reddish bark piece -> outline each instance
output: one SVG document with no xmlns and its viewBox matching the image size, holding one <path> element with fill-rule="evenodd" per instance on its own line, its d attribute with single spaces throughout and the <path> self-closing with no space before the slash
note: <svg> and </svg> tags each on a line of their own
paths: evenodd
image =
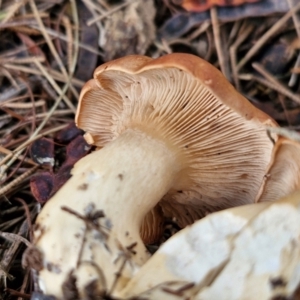
<svg viewBox="0 0 300 300">
<path fill-rule="evenodd" d="M 75 162 L 76 161 L 70 161 L 63 164 L 59 170 L 54 175 L 49 172 L 45 172 L 39 173 L 31 177 L 30 184 L 31 191 L 34 197 L 37 201 L 41 203 L 45 203 L 49 199 L 58 191 L 71 176 L 71 171 Z"/>
<path fill-rule="evenodd" d="M 66 151 L 67 156 L 66 161 L 67 162 L 73 162 L 73 164 L 78 160 L 87 154 L 91 148 L 91 146 L 87 144 L 87 143 L 83 137 L 84 136 L 80 135 L 78 136 L 68 144 Z"/>
<path fill-rule="evenodd" d="M 31 158 L 37 163 L 41 165 L 48 165 L 53 166 L 54 164 L 54 145 L 53 141 L 45 138 L 42 138 L 35 141 L 31 144 L 30 151 Z"/>
<path fill-rule="evenodd" d="M 70 142 L 78 136 L 84 132 L 81 129 L 77 128 L 74 122 L 72 122 L 63 129 L 56 134 L 55 138 L 58 142 L 63 143 L 68 143 Z"/>
<path fill-rule="evenodd" d="M 91 147 L 85 141 L 83 137 L 79 134 L 73 141 L 69 143 L 66 149 L 67 154 L 66 159 L 64 163 L 54 175 L 49 172 L 40 173 L 32 177 L 31 180 L 30 185 L 32 193 L 37 201 L 43 203 L 45 202 L 58 191 L 71 176 L 71 171 L 74 165 L 77 161 L 88 153 Z"/>
<path fill-rule="evenodd" d="M 53 189 L 51 193 L 51 196 L 55 194 L 64 184 L 71 176 L 71 171 L 73 167 L 74 162 L 69 163 L 67 162 L 65 163 L 64 163 L 55 175 L 54 178 L 54 185 Z"/>
<path fill-rule="evenodd" d="M 38 202 L 43 203 L 47 201 L 51 196 L 51 194 L 54 184 L 54 180 L 53 175 L 49 172 L 41 172 L 43 173 L 38 173 L 31 177 L 30 182 L 30 186 L 31 192 L 35 198 Z"/>
<path fill-rule="evenodd" d="M 261 0 L 183 0 L 181 6 L 187 10 L 190 11 L 199 12 L 207 10 L 213 6 L 236 6 L 248 3 L 258 2 Z"/>
<path fill-rule="evenodd" d="M 55 175 L 54 180 L 54 188 L 52 192 L 52 196 L 71 176 L 71 171 L 75 163 L 89 152 L 91 148 L 91 146 L 87 144 L 83 137 L 84 136 L 78 135 L 74 140 L 69 143 L 66 149 L 66 160 Z"/>
</svg>

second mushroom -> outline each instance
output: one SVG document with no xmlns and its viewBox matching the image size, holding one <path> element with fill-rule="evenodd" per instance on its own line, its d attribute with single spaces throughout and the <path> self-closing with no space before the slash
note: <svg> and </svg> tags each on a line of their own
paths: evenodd
<svg viewBox="0 0 300 300">
<path fill-rule="evenodd" d="M 40 286 L 45 293 L 61 298 L 73 288 L 80 297 L 85 297 L 92 286 L 97 296 L 123 288 L 133 274 L 149 257 L 143 242 L 153 242 L 161 234 L 163 217 L 176 217 L 182 227 L 211 212 L 234 206 L 264 201 L 264 186 L 272 180 L 267 174 L 274 162 L 278 137 L 267 133 L 266 126 L 278 126 L 269 116 L 257 109 L 238 93 L 216 68 L 200 58 L 187 54 L 171 54 L 155 59 L 143 56 L 129 56 L 103 64 L 95 70 L 94 78 L 85 85 L 81 93 L 76 118 L 77 126 L 86 132 L 85 137 L 88 143 L 97 146 L 97 150 L 83 158 L 74 166 L 71 179 L 48 201 L 38 217 L 35 233 L 35 245 L 40 257 L 39 274 Z"/>
</svg>

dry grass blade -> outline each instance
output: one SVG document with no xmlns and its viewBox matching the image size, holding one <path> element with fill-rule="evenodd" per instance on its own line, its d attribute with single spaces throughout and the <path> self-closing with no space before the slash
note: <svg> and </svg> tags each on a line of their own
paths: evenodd
<svg viewBox="0 0 300 300">
<path fill-rule="evenodd" d="M 0 232 L 0 236 L 1 236 L 11 241 L 23 242 L 27 247 L 31 246 L 31 243 L 26 239 L 19 235 L 14 234 L 6 232 Z"/>
<path fill-rule="evenodd" d="M 0 58 L 0 64 L 4 65 L 8 64 L 12 62 L 15 64 L 25 64 L 34 63 L 35 61 L 44 62 L 45 60 L 46 59 L 42 56 L 34 56 L 30 57 L 31 56 L 24 58 Z"/>
<path fill-rule="evenodd" d="M 4 18 L 2 19 L 1 24 L 7 23 L 12 16 L 16 14 L 15 13 L 28 1 L 23 0 L 25 1 L 18 1 L 14 3 L 10 6 L 9 7 L 8 11 L 6 13 Z M 1 8 L 1 4 L 0 6 Z"/>
<path fill-rule="evenodd" d="M 11 83 L 13 87 L 17 90 L 19 90 L 19 86 L 17 82 L 14 78 L 9 71 L 4 68 L 1 71 L 4 76 L 6 76 L 6 77 Z"/>
<path fill-rule="evenodd" d="M 300 40 L 300 25 L 299 16 L 298 16 L 295 11 L 292 16 L 296 32 L 297 32 L 298 39 Z M 292 87 L 296 84 L 298 76 L 298 74 L 294 73 L 292 73 L 289 81 L 288 86 Z M 294 67 L 295 68 L 296 68 L 300 67 L 300 53 L 299 53 L 295 64 Z M 287 0 L 291 10 L 293 9 L 294 5 L 292 0 Z"/>
<path fill-rule="evenodd" d="M 45 101 L 41 99 L 42 100 L 38 100 L 33 103 L 12 103 L 12 101 L 7 101 L 2 104 L 2 107 L 14 108 L 21 109 L 31 109 L 32 107 L 33 106 L 37 108 L 38 107 L 44 107 L 46 103 L 45 102 Z"/>
<path fill-rule="evenodd" d="M 70 83 L 67 83 L 63 89 L 62 90 L 52 77 L 47 71 L 41 63 L 37 60 L 34 61 L 34 62 L 40 71 L 45 77 L 51 85 L 55 90 L 59 96 L 59 101 L 56 102 L 58 102 L 57 105 L 59 105 L 59 102 L 63 99 L 69 107 L 75 114 L 76 109 L 72 102 L 70 100 L 65 94 L 68 88 Z M 51 117 L 51 114 L 48 116 Z"/>
<path fill-rule="evenodd" d="M 40 16 L 34 0 L 29 0 L 30 5 L 33 13 L 39 26 L 39 28 L 41 31 L 47 43 L 52 54 L 56 60 L 61 71 L 66 78 L 68 78 L 68 75 L 65 67 L 53 44 L 53 43 L 46 30 L 42 20 Z"/>
<path fill-rule="evenodd" d="M 73 56 L 73 37 L 71 25 L 69 18 L 65 16 L 62 17 L 62 22 L 66 30 L 67 42 L 67 49 L 68 67 L 68 72 L 71 76 L 72 73 L 71 68 L 73 64 L 72 58 Z"/>
<path fill-rule="evenodd" d="M 22 66 L 6 63 L 2 64 L 8 69 L 19 71 L 21 71 L 25 73 L 37 75 L 43 75 L 43 73 L 37 69 L 29 68 L 31 67 Z M 46 69 L 47 73 L 55 80 L 57 81 L 66 83 L 66 79 L 63 77 L 61 73 L 52 69 Z M 72 78 L 71 81 L 74 86 L 79 87 L 81 88 L 84 84 L 85 83 L 75 78 Z M 0 98 L 0 103 L 1 101 L 1 96 Z M 72 109 L 73 111 L 74 113 L 74 109 Z M 5 97 L 8 98 L 10 97 Z"/>
<path fill-rule="evenodd" d="M 23 160 L 23 161 L 32 165 L 34 166 L 38 165 L 35 162 L 28 158 L 24 156 L 21 156 L 21 154 L 18 158 L 18 159 Z M 8 154 L 11 155 L 12 153 L 11 151 L 1 146 L 0 147 L 0 152 L 4 154 Z"/>
<path fill-rule="evenodd" d="M 225 50 L 222 44 L 220 29 L 220 25 L 218 21 L 217 11 L 217 7 L 212 7 L 211 10 L 211 18 L 213 31 L 215 44 L 219 62 L 221 70 L 224 76 L 230 81 L 231 79 L 229 67 L 229 60 L 225 58 L 228 56 L 224 53 Z"/>
<path fill-rule="evenodd" d="M 38 166 L 34 166 L 34 167 L 25 172 L 21 175 L 12 181 L 8 184 L 0 188 L 0 197 L 1 197 L 7 193 L 16 186 L 21 183 L 22 183 L 22 181 L 26 179 L 32 174 L 40 167 Z"/>
<path fill-rule="evenodd" d="M 70 57 L 70 61 L 69 72 L 70 78 L 72 78 L 74 74 L 76 66 L 78 56 L 79 48 L 79 27 L 78 12 L 76 2 L 73 0 L 71 0 L 71 5 L 72 13 L 74 24 L 74 29 L 75 27 L 74 34 L 74 47 L 73 51 L 70 51 L 73 53 L 73 57 Z M 74 54 L 73 52 L 74 50 Z"/>
<path fill-rule="evenodd" d="M 289 87 L 291 87 L 295 86 L 296 83 L 298 78 L 298 74 L 295 72 L 296 73 L 292 73 L 291 76 L 290 80 L 288 84 Z M 294 67 L 296 69 L 300 67 L 300 53 L 299 53 L 295 64 Z M 300 40 L 300 37 L 299 38 Z"/>
<path fill-rule="evenodd" d="M 28 223 L 36 216 L 37 210 L 36 205 L 31 211 L 29 219 L 24 220 L 21 224 L 17 234 L 6 232 L 0 232 L 0 236 L 10 241 L 11 246 L 3 251 L 2 252 L 0 264 L 0 283 L 4 282 L 5 289 L 7 286 L 7 282 L 6 284 L 7 279 L 12 280 L 13 276 L 9 272 L 10 268 L 11 268 L 15 258 L 16 258 L 17 254 L 20 250 L 20 247 L 23 242 L 28 248 L 31 244 L 25 237 L 27 236 L 29 228 Z"/>
<path fill-rule="evenodd" d="M 235 86 L 239 91 L 241 90 L 240 83 L 238 76 L 237 59 L 237 53 L 236 53 L 240 45 L 244 42 L 254 29 L 254 27 L 250 25 L 245 28 L 243 26 L 240 31 L 241 32 L 238 36 L 236 40 L 230 47 L 229 53 L 230 53 L 231 64 L 233 80 L 235 84 Z"/>
</svg>

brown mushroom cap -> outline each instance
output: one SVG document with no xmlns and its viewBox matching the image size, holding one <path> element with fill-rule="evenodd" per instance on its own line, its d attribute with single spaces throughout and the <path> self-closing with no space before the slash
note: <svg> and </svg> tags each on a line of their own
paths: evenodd
<svg viewBox="0 0 300 300">
<path fill-rule="evenodd" d="M 277 136 L 269 137 L 264 126 L 277 126 L 275 122 L 267 115 L 253 106 L 247 99 L 240 95 L 218 70 L 207 62 L 195 56 L 187 54 L 170 54 L 156 59 L 135 55 L 122 58 L 103 64 L 95 70 L 93 79 L 84 86 L 80 97 L 76 120 L 77 126 L 86 131 L 87 141 L 99 147 L 115 139 L 128 128 L 142 130 L 176 150 L 182 159 L 183 168 L 174 185 L 174 189 L 170 190 L 159 204 L 165 215 L 177 217 L 182 227 L 209 212 L 257 201 L 263 190 L 266 175 L 272 162 L 272 153 Z"/>
</svg>

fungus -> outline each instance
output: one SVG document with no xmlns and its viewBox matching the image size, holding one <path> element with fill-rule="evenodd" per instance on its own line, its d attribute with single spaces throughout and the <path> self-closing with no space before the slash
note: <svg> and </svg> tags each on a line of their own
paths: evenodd
<svg viewBox="0 0 300 300">
<path fill-rule="evenodd" d="M 62 285 L 72 279 L 83 298 L 86 288 L 91 282 L 96 281 L 100 293 L 119 290 L 124 287 L 130 278 L 149 257 L 141 237 L 147 242 L 155 240 L 161 231 L 160 225 L 163 217 L 176 217 L 181 227 L 185 226 L 211 212 L 234 206 L 258 202 L 264 189 L 265 177 L 273 161 L 274 144 L 277 140 L 277 135 L 267 135 L 266 126 L 278 126 L 271 118 L 253 106 L 233 88 L 217 69 L 200 58 L 187 54 L 172 54 L 155 59 L 143 56 L 129 56 L 103 64 L 95 70 L 94 78 L 85 85 L 81 93 L 76 118 L 76 125 L 84 131 L 87 142 L 99 148 L 76 163 L 70 179 L 47 203 L 37 218 L 35 236 L 35 245 L 43 257 L 43 269 L 39 271 L 40 286 L 45 293 L 59 297 L 63 295 Z"/>
</svg>

